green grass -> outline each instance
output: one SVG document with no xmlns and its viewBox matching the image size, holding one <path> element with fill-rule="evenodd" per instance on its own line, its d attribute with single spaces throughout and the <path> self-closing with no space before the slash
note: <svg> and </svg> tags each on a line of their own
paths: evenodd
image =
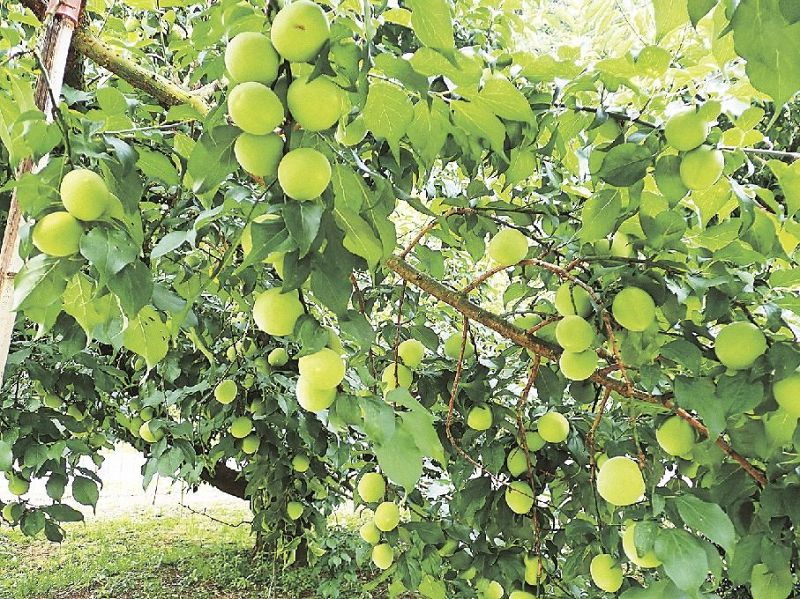
<svg viewBox="0 0 800 599">
<path fill-rule="evenodd" d="M 66 540 L 61 544 L 52 544 L 42 538 L 30 539 L 6 528 L 0 530 L 0 599 L 7 599 L 222 599 L 328 597 L 360 598 L 364 595 L 346 551 L 353 543 L 337 534 L 326 558 L 314 567 L 282 569 L 280 562 L 274 566 L 271 556 L 254 559 L 252 552 L 254 541 L 247 524 L 236 528 L 215 522 L 204 516 L 186 513 L 161 517 L 149 515 L 133 519 L 125 518 L 68 526 Z M 234 523 L 246 518 L 242 512 L 216 510 L 213 516 Z M 330 570 L 331 563 L 338 568 L 335 573 Z M 342 535 L 348 537 L 352 534 L 343 530 Z"/>
</svg>

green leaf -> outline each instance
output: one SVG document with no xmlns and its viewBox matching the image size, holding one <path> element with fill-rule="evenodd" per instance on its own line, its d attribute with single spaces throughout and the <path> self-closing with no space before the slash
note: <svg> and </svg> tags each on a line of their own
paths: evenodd
<svg viewBox="0 0 800 599">
<path fill-rule="evenodd" d="M 136 149 L 139 156 L 136 164 L 145 176 L 150 179 L 155 179 L 160 181 L 168 187 L 180 185 L 180 181 L 178 173 L 172 161 L 162 153 L 153 151 L 140 147 Z"/>
<path fill-rule="evenodd" d="M 527 122 L 533 121 L 534 115 L 529 103 L 523 94 L 507 79 L 500 75 L 495 75 L 487 81 L 478 94 L 478 98 L 498 116 L 504 119 Z"/>
<path fill-rule="evenodd" d="M 54 504 L 41 509 L 55 520 L 61 522 L 79 522 L 84 520 L 83 514 L 70 506 L 63 504 Z"/>
<path fill-rule="evenodd" d="M 696 411 L 709 430 L 709 436 L 715 438 L 721 433 L 725 426 L 725 418 L 724 409 L 715 395 L 716 388 L 712 381 L 706 378 L 691 378 L 679 375 L 675 380 L 674 387 L 675 398 L 680 406 L 688 410 Z"/>
<path fill-rule="evenodd" d="M 385 443 L 373 447 L 381 469 L 392 482 L 403 487 L 410 494 L 422 474 L 423 454 L 418 448 L 414 439 L 414 432 L 410 431 L 402 424 L 396 427 L 394 435 Z"/>
<path fill-rule="evenodd" d="M 11 444 L 5 441 L 0 440 L 0 471 L 9 471 L 13 464 L 13 457 L 12 448 Z"/>
<path fill-rule="evenodd" d="M 118 297 L 123 312 L 130 318 L 134 317 L 152 298 L 154 286 L 151 270 L 142 262 L 137 260 L 127 266 L 116 275 L 110 278 L 107 284 L 109 289 Z"/>
<path fill-rule="evenodd" d="M 407 92 L 398 86 L 384 81 L 379 81 L 370 85 L 366 103 L 362 112 L 365 125 L 372 132 L 375 137 L 384 138 L 388 141 L 396 160 L 399 160 L 399 141 L 405 134 L 414 117 L 413 107 Z"/>
<path fill-rule="evenodd" d="M 166 326 L 162 321 L 158 313 L 153 307 L 148 305 L 143 308 L 134 319 L 130 320 L 124 332 L 123 343 L 125 347 L 144 358 L 149 368 L 151 368 L 166 356 L 169 348 L 168 343 L 169 332 Z"/>
<path fill-rule="evenodd" d="M 747 61 L 746 68 L 747 75 L 755 88 L 771 97 L 776 104 L 783 105 L 800 89 L 800 22 L 789 24 L 781 13 L 778 0 L 742 0 L 738 5 L 731 20 L 734 36 L 734 46 L 737 54 Z"/>
<path fill-rule="evenodd" d="M 692 495 L 681 495 L 674 500 L 681 517 L 686 525 L 703 534 L 711 540 L 724 548 L 727 553 L 732 553 L 735 541 L 735 532 L 734 527 L 729 517 L 717 504 L 706 502 Z"/>
<path fill-rule="evenodd" d="M 414 107 L 414 118 L 407 131 L 408 139 L 426 164 L 431 165 L 439 154 L 446 141 L 450 125 L 447 108 L 440 98 L 434 98 L 430 106 L 427 102 L 420 101 Z"/>
<path fill-rule="evenodd" d="M 687 12 L 687 0 L 652 0 L 653 5 L 656 29 L 656 41 L 660 41 L 664 36 L 685 24 L 689 20 L 689 16 Z"/>
<path fill-rule="evenodd" d="M 233 153 L 233 144 L 241 131 L 235 127 L 224 125 L 215 127 L 209 131 L 205 131 L 195 145 L 189 157 L 187 165 L 187 173 L 192 179 L 192 191 L 199 194 L 205 193 L 212 190 L 238 168 L 238 164 Z"/>
<path fill-rule="evenodd" d="M 367 188 L 362 179 L 351 167 L 341 164 L 336 164 L 333 168 L 331 183 L 337 205 L 357 212 L 361 211 L 363 207 L 368 206 L 371 202 Z"/>
<path fill-rule="evenodd" d="M 64 494 L 67 482 L 66 476 L 54 472 L 49 478 L 46 484 L 46 492 L 49 497 L 57 501 L 60 501 Z"/>
<path fill-rule="evenodd" d="M 93 282 L 81 273 L 77 273 L 68 283 L 63 295 L 63 308 L 66 313 L 74 317 L 86 334 L 88 340 L 92 340 L 95 327 L 104 323 L 108 318 L 108 313 L 99 309 L 100 304 L 96 300 L 97 291 Z"/>
<path fill-rule="evenodd" d="M 504 125 L 494 113 L 485 105 L 477 101 L 471 102 L 456 100 L 450 103 L 455 125 L 461 128 L 470 135 L 485 139 L 489 142 L 492 150 L 505 157 L 504 143 L 506 132 Z"/>
<path fill-rule="evenodd" d="M 300 258 L 304 257 L 309 251 L 314 240 L 319 230 L 324 207 L 320 202 L 289 202 L 284 204 L 281 212 L 287 229 L 291 237 L 297 246 Z"/>
<path fill-rule="evenodd" d="M 126 98 L 116 87 L 103 87 L 96 90 L 96 95 L 97 101 L 102 111 L 110 115 L 123 113 L 127 111 L 128 105 Z"/>
<path fill-rule="evenodd" d="M 30 536 L 34 536 L 40 532 L 41 532 L 45 525 L 45 516 L 43 512 L 39 510 L 25 512 L 20 523 L 20 528 L 25 535 Z"/>
<path fill-rule="evenodd" d="M 364 415 L 364 425 L 365 431 L 370 440 L 377 445 L 383 444 L 393 437 L 395 432 L 395 419 L 394 412 L 390 406 L 385 402 L 373 397 L 363 399 L 361 403 L 362 410 Z"/>
<path fill-rule="evenodd" d="M 346 249 L 352 253 L 365 259 L 371 269 L 375 268 L 383 255 L 383 248 L 375 233 L 366 221 L 355 212 L 345 207 L 340 206 L 337 201 L 334 207 L 333 213 L 337 226 L 345 233 L 343 244 Z"/>
<path fill-rule="evenodd" d="M 770 571 L 769 567 L 764 563 L 760 563 L 753 566 L 751 577 L 751 590 L 753 599 L 784 599 L 790 596 L 794 587 L 793 576 L 788 563 L 785 568 L 775 571 Z"/>
<path fill-rule="evenodd" d="M 101 227 L 94 227 L 82 237 L 80 243 L 80 252 L 98 270 L 100 283 L 104 283 L 110 277 L 117 274 L 128 264 L 134 261 L 138 256 L 139 248 L 131 238 L 123 231 L 116 229 L 109 229 Z"/>
<path fill-rule="evenodd" d="M 582 226 L 579 233 L 582 241 L 591 242 L 604 238 L 613 231 L 617 220 L 620 215 L 622 206 L 620 192 L 616 190 L 604 189 L 596 193 L 585 202 L 581 211 Z"/>
<path fill-rule="evenodd" d="M 455 46 L 452 19 L 448 0 L 411 0 L 411 25 L 418 38 L 423 45 L 439 49 L 453 49 Z"/>
<path fill-rule="evenodd" d="M 603 181 L 618 187 L 628 187 L 644 178 L 647 170 L 653 159 L 651 152 L 646 146 L 632 143 L 625 143 L 612 147 L 605 155 L 598 175 Z"/>
<path fill-rule="evenodd" d="M 688 0 L 688 12 L 690 20 L 693 26 L 696 27 L 698 22 L 713 8 L 717 5 L 718 0 Z"/>
<path fill-rule="evenodd" d="M 657 556 L 663 563 L 664 570 L 677 587 L 685 591 L 693 591 L 699 588 L 706 579 L 708 572 L 708 562 L 705 550 L 695 537 L 683 530 L 675 529 L 660 529 L 655 539 L 654 550 Z"/>
<path fill-rule="evenodd" d="M 82 476 L 77 476 L 73 479 L 72 486 L 72 497 L 79 503 L 91 507 L 95 507 L 99 498 L 99 490 L 95 481 Z"/>
</svg>

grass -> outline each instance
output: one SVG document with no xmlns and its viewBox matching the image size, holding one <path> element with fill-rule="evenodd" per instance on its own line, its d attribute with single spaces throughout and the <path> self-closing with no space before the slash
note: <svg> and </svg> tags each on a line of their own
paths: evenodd
<svg viewBox="0 0 800 599">
<path fill-rule="evenodd" d="M 354 563 L 345 555 L 351 543 L 338 540 L 331 546 L 330 559 L 323 559 L 314 567 L 282 569 L 278 563 L 274 577 L 272 559 L 253 560 L 252 555 L 253 539 L 248 525 L 233 527 L 221 524 L 201 515 L 182 513 L 162 516 L 151 514 L 140 517 L 100 521 L 68 526 L 66 540 L 61 544 L 52 544 L 40 538 L 30 539 L 15 531 L 0 528 L 0 599 L 242 599 L 257 598 L 289 599 L 312 597 L 343 597 L 354 599 L 368 596 L 361 589 Z M 215 510 L 214 517 L 234 524 L 248 517 L 240 511 Z"/>
</svg>

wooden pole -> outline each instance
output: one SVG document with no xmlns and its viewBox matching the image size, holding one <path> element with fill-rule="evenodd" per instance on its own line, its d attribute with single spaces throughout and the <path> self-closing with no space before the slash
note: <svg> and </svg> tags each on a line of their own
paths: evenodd
<svg viewBox="0 0 800 599">
<path fill-rule="evenodd" d="M 44 112 L 48 121 L 52 122 L 55 108 L 51 99 L 58 100 L 61 94 L 67 60 L 74 32 L 78 24 L 84 0 L 54 0 L 48 8 L 47 26 L 39 50 L 41 72 L 37 80 L 34 99 L 37 107 Z M 15 189 L 12 196 L 0 252 L 0 384 L 3 379 L 15 323 L 16 314 L 13 310 L 14 278 L 22 265 L 22 261 L 19 255 L 19 231 L 22 220 L 22 216 Z M 29 172 L 36 172 L 45 166 L 50 157 L 46 156 L 35 166 L 31 159 L 24 159 L 17 169 L 17 180 Z"/>
</svg>

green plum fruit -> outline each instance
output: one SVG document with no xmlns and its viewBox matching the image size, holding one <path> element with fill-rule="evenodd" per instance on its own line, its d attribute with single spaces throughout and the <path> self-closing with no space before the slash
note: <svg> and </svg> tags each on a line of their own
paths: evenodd
<svg viewBox="0 0 800 599">
<path fill-rule="evenodd" d="M 404 365 L 392 362 L 383 370 L 381 378 L 382 387 L 385 392 L 391 391 L 399 386 L 406 389 L 410 387 L 413 381 L 413 374 L 411 370 Z"/>
<path fill-rule="evenodd" d="M 525 435 L 525 441 L 529 451 L 535 452 L 541 449 L 546 443 L 546 442 L 537 431 L 528 431 Z"/>
<path fill-rule="evenodd" d="M 387 502 L 389 501 L 380 503 L 375 510 L 373 519 L 374 523 L 378 529 L 384 532 L 388 532 L 395 529 L 398 525 L 400 520 L 400 514 L 399 507 L 393 502 Z"/>
<path fill-rule="evenodd" d="M 446 340 L 443 347 L 445 355 L 449 358 L 454 359 L 458 359 L 461 351 L 462 339 L 462 335 L 459 333 L 454 333 Z M 467 339 L 463 358 L 468 359 L 474 356 L 475 350 L 474 346 L 471 341 L 472 340 Z"/>
<path fill-rule="evenodd" d="M 321 75 L 310 81 L 305 77 L 295 79 L 288 88 L 287 97 L 287 105 L 293 118 L 300 126 L 309 131 L 320 131 L 328 129 L 337 123 L 343 112 L 344 96 L 342 89 L 327 77 Z"/>
<path fill-rule="evenodd" d="M 310 412 L 316 413 L 324 410 L 330 407 L 336 398 L 336 388 L 325 388 L 321 389 L 314 386 L 307 378 L 301 376 L 297 378 L 296 391 L 296 396 L 301 407 Z"/>
<path fill-rule="evenodd" d="M 291 463 L 293 470 L 299 473 L 303 473 L 309 470 L 310 465 L 310 461 L 307 455 L 302 454 L 298 454 L 293 457 Z"/>
<path fill-rule="evenodd" d="M 492 426 L 493 418 L 491 409 L 487 406 L 475 406 L 470 409 L 467 418 L 467 426 L 472 429 L 478 431 L 483 431 L 487 430 Z"/>
<path fill-rule="evenodd" d="M 236 398 L 238 392 L 238 388 L 235 382 L 231 379 L 226 379 L 217 384 L 214 390 L 214 396 L 217 401 L 223 405 L 227 405 L 233 402 Z"/>
<path fill-rule="evenodd" d="M 255 454 L 258 450 L 260 445 L 260 438 L 257 434 L 253 433 L 244 438 L 242 441 L 242 451 L 246 454 L 251 455 Z"/>
<path fill-rule="evenodd" d="M 611 554 L 599 554 L 594 556 L 590 563 L 590 572 L 592 580 L 597 587 L 604 591 L 611 593 L 616 593 L 622 585 L 624 576 L 621 568 Z"/>
<path fill-rule="evenodd" d="M 386 489 L 386 485 L 385 480 L 381 474 L 376 472 L 370 472 L 364 474 L 359 481 L 357 486 L 358 494 L 364 502 L 373 503 L 380 501 L 384 496 Z"/>
<path fill-rule="evenodd" d="M 234 124 L 245 132 L 253 135 L 264 136 L 272 132 L 284 119 L 284 108 L 276 93 L 263 84 L 255 82 L 244 82 L 235 86 L 228 95 L 228 113 Z"/>
<path fill-rule="evenodd" d="M 537 424 L 537 429 L 539 434 L 544 441 L 552 443 L 560 443 L 566 440 L 569 434 L 570 426 L 568 420 L 561 413 L 552 411 L 546 413 L 539 418 Z"/>
<path fill-rule="evenodd" d="M 535 595 L 526 591 L 518 590 L 514 590 L 509 594 L 509 599 L 536 599 Z"/>
<path fill-rule="evenodd" d="M 568 379 L 574 381 L 581 381 L 590 378 L 597 368 L 598 364 L 598 358 L 597 353 L 593 350 L 589 349 L 579 353 L 563 351 L 559 359 L 559 367 L 563 375 Z"/>
<path fill-rule="evenodd" d="M 260 33 L 254 32 L 243 32 L 231 39 L 225 49 L 224 61 L 227 71 L 235 82 L 256 82 L 268 85 L 274 82 L 278 75 L 279 57 L 268 37 Z"/>
<path fill-rule="evenodd" d="M 299 298 L 298 290 L 292 290 L 285 293 L 279 288 L 271 288 L 258 295 L 254 305 L 253 314 L 254 320 L 259 329 L 270 335 L 277 336 L 286 336 L 292 334 L 297 320 L 304 312 L 304 308 Z"/>
<path fill-rule="evenodd" d="M 234 419 L 231 424 L 229 431 L 234 438 L 243 439 L 251 433 L 253 429 L 252 421 L 247 416 L 241 416 Z"/>
<path fill-rule="evenodd" d="M 707 189 L 714 185 L 721 176 L 724 168 L 724 156 L 722 151 L 707 146 L 703 146 L 683 155 L 680 166 L 680 177 L 685 186 L 691 190 L 702 190 Z"/>
<path fill-rule="evenodd" d="M 534 501 L 534 492 L 528 483 L 521 481 L 514 481 L 506 488 L 504 496 L 507 505 L 515 514 L 525 514 L 529 512 L 533 505 Z"/>
<path fill-rule="evenodd" d="M 280 9 L 273 20 L 271 30 L 271 40 L 274 47 L 283 58 L 290 62 L 308 62 L 315 58 L 328 40 L 330 28 L 326 14 L 319 5 L 309 0 L 296 0 Z"/>
<path fill-rule="evenodd" d="M 87 169 L 76 169 L 67 173 L 62 180 L 60 186 L 60 194 L 62 203 L 67 212 L 77 219 L 83 221 L 94 221 L 101 217 L 109 207 L 110 193 L 105 181 L 96 173 Z"/>
<path fill-rule="evenodd" d="M 267 357 L 268 364 L 272 366 L 279 367 L 286 365 L 289 359 L 288 353 L 286 349 L 282 347 L 278 347 L 271 350 Z"/>
<path fill-rule="evenodd" d="M 599 469 L 596 482 L 597 490 L 601 497 L 611 504 L 617 506 L 626 506 L 637 502 L 645 492 L 645 483 L 637 462 L 625 456 L 617 456 L 607 460 Z"/>
<path fill-rule="evenodd" d="M 345 363 L 341 356 L 334 351 L 326 347 L 319 351 L 299 358 L 298 363 L 299 374 L 307 379 L 308 383 L 319 389 L 332 389 L 337 387 L 341 383 L 344 378 L 346 368 Z"/>
<path fill-rule="evenodd" d="M 370 521 L 362 525 L 359 530 L 359 534 L 364 541 L 373 546 L 378 544 L 380 540 L 380 530 L 376 527 L 372 521 Z"/>
<path fill-rule="evenodd" d="M 417 368 L 421 363 L 424 357 L 425 351 L 425 346 L 419 341 L 415 339 L 409 339 L 400 343 L 398 347 L 398 355 L 401 359 L 404 365 L 412 369 Z"/>
<path fill-rule="evenodd" d="M 372 552 L 372 563 L 378 568 L 382 570 L 386 570 L 393 564 L 394 558 L 394 552 L 391 546 L 385 542 L 374 546 Z"/>
<path fill-rule="evenodd" d="M 570 315 L 562 318 L 558 323 L 555 330 L 556 338 L 560 346 L 565 350 L 571 352 L 581 352 L 589 348 L 595 336 L 595 332 L 590 323 L 580 316 L 576 315 Z"/>
<path fill-rule="evenodd" d="M 773 394 L 778 405 L 789 414 L 796 417 L 800 417 L 800 372 L 794 372 L 794 373 L 773 383 Z"/>
<path fill-rule="evenodd" d="M 577 315 L 585 318 L 590 314 L 592 309 L 591 298 L 588 292 L 582 287 L 565 282 L 558 289 L 555 296 L 555 307 L 561 316 Z"/>
<path fill-rule="evenodd" d="M 284 140 L 278 135 L 271 132 L 265 135 L 255 135 L 248 133 L 243 133 L 237 137 L 234 146 L 234 154 L 239 165 L 246 171 L 254 176 L 272 179 L 277 175 L 278 166 L 283 155 Z"/>
<path fill-rule="evenodd" d="M 694 149 L 701 145 L 706 139 L 710 131 L 709 123 L 696 111 L 692 108 L 687 107 L 667 119 L 664 128 L 664 132 L 667 143 L 674 148 L 680 151 L 689 151 Z"/>
<path fill-rule="evenodd" d="M 26 494 L 30 488 L 30 482 L 21 476 L 16 475 L 12 473 L 11 474 L 7 473 L 6 476 L 8 483 L 8 492 L 15 496 L 21 496 Z"/>
<path fill-rule="evenodd" d="M 635 287 L 625 287 L 615 297 L 612 304 L 612 312 L 615 319 L 621 326 L 630 331 L 640 332 L 646 330 L 655 319 L 655 304 L 651 296 L 642 289 Z"/>
<path fill-rule="evenodd" d="M 506 465 L 509 472 L 512 476 L 517 477 L 527 471 L 527 462 L 523 448 L 516 447 L 509 452 L 506 459 Z"/>
<path fill-rule="evenodd" d="M 762 331 L 752 323 L 744 321 L 739 321 L 724 326 L 715 339 L 714 348 L 717 359 L 730 370 L 742 370 L 750 367 L 767 349 L 766 339 Z"/>
<path fill-rule="evenodd" d="M 488 245 L 487 252 L 489 257 L 499 266 L 510 266 L 516 264 L 525 258 L 528 252 L 528 241 L 524 234 L 517 229 L 507 228 L 501 230 L 493 236 Z"/>
<path fill-rule="evenodd" d="M 635 250 L 628 235 L 619 231 L 618 231 L 613 234 L 609 250 L 611 256 L 619 258 L 629 258 L 635 256 Z"/>
<path fill-rule="evenodd" d="M 655 167 L 654 175 L 657 187 L 663 196 L 673 205 L 685 196 L 689 190 L 684 184 L 680 176 L 680 170 L 681 158 L 675 155 L 666 155 L 657 160 Z"/>
<path fill-rule="evenodd" d="M 546 579 L 547 575 L 542 558 L 539 556 L 534 556 L 526 555 L 524 559 L 525 571 L 525 581 L 531 585 L 539 585 Z"/>
<path fill-rule="evenodd" d="M 690 455 L 695 445 L 695 432 L 691 425 L 685 420 L 679 416 L 675 415 L 670 417 L 662 423 L 656 431 L 656 438 L 659 445 L 666 453 L 672 456 L 679 456 L 684 457 Z"/>
<path fill-rule="evenodd" d="M 491 580 L 490 582 L 488 579 L 481 590 L 480 599 L 502 599 L 504 592 L 502 585 L 497 581 Z"/>
<path fill-rule="evenodd" d="M 293 521 L 299 519 L 302 515 L 304 511 L 304 507 L 300 502 L 292 501 L 288 502 L 286 510 L 289 518 Z"/>
<path fill-rule="evenodd" d="M 331 180 L 331 167 L 327 157 L 313 148 L 301 147 L 288 152 L 281 160 L 278 167 L 278 181 L 283 191 L 288 197 L 300 201 L 307 201 L 318 197 L 324 192 Z"/>
<path fill-rule="evenodd" d="M 163 438 L 164 434 L 163 429 L 158 429 L 157 431 L 153 431 L 150 425 L 150 421 L 146 421 L 140 426 L 139 431 L 139 436 L 145 441 L 149 443 L 155 443 L 159 441 Z"/>
<path fill-rule="evenodd" d="M 622 535 L 622 543 L 624 552 L 630 561 L 641 568 L 655 568 L 661 565 L 661 560 L 656 556 L 655 552 L 651 549 L 643 554 L 639 554 L 635 544 L 635 529 L 636 523 L 630 523 L 625 526 Z"/>
<path fill-rule="evenodd" d="M 76 254 L 80 248 L 80 239 L 83 233 L 83 228 L 78 220 L 68 212 L 60 211 L 48 214 L 39 219 L 33 229 L 32 236 L 33 245 L 43 253 L 55 257 L 64 257 Z"/>
</svg>

